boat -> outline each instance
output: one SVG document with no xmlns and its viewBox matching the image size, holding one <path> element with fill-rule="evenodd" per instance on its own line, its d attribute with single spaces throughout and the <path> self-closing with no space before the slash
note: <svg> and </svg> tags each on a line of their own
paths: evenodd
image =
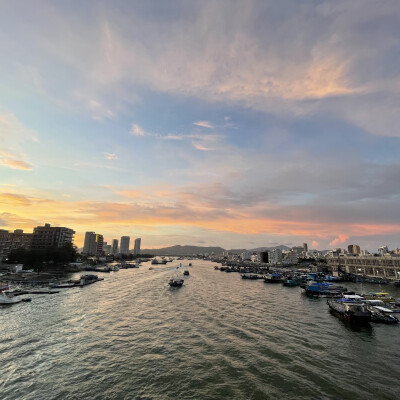
<svg viewBox="0 0 400 400">
<path fill-rule="evenodd" d="M 181 287 L 183 285 L 184 281 L 183 279 L 179 279 L 171 278 L 169 281 L 169 285 L 172 287 Z"/>
<path fill-rule="evenodd" d="M 293 287 L 300 286 L 301 281 L 299 277 L 290 277 L 288 278 L 283 280 L 283 286 Z"/>
<path fill-rule="evenodd" d="M 151 262 L 151 264 L 155 265 L 159 264 L 159 262 L 157 258 L 154 258 Z"/>
<path fill-rule="evenodd" d="M 388 294 L 390 293 L 382 292 L 369 292 L 368 294 L 364 295 L 365 299 L 368 300 L 380 300 L 386 303 L 395 302 L 395 298 L 392 297 Z"/>
<path fill-rule="evenodd" d="M 187 270 L 186 269 L 183 273 L 183 275 L 188 276 L 189 276 L 189 271 Z"/>
<path fill-rule="evenodd" d="M 219 267 L 218 266 L 214 266 L 214 270 L 219 270 Z"/>
<path fill-rule="evenodd" d="M 336 300 L 327 300 L 327 303 L 331 311 L 334 315 L 339 317 L 347 321 L 354 323 L 361 323 L 359 324 L 367 323 L 371 321 L 371 312 L 368 310 L 366 305 L 352 299 L 341 298 Z"/>
<path fill-rule="evenodd" d="M 14 296 L 15 295 L 11 292 L 7 291 L 2 291 L 0 294 L 0 305 L 10 305 L 22 302 L 23 300 L 22 298 Z"/>
<path fill-rule="evenodd" d="M 273 273 L 265 275 L 264 280 L 264 282 L 269 283 L 281 283 L 282 281 L 282 275 L 278 273 Z"/>
<path fill-rule="evenodd" d="M 386 307 L 374 305 L 367 305 L 367 309 L 371 312 L 371 321 L 374 322 L 379 323 L 394 324 L 398 324 L 399 322 L 398 318 L 397 317 L 393 315 L 394 311 Z"/>
<path fill-rule="evenodd" d="M 307 295 L 319 297 L 329 297 L 340 298 L 342 297 L 342 293 L 348 291 L 345 287 L 333 285 L 332 283 L 313 281 L 309 281 L 304 288 Z"/>
<path fill-rule="evenodd" d="M 76 283 L 74 282 L 61 282 L 59 283 L 53 283 L 49 284 L 49 287 L 52 288 L 70 288 L 76 286 Z"/>
<path fill-rule="evenodd" d="M 98 276 L 96 275 L 89 274 L 87 275 L 82 275 L 79 280 L 78 283 L 79 286 L 85 286 L 105 279 L 103 278 L 98 278 Z"/>
<path fill-rule="evenodd" d="M 116 272 L 120 270 L 119 266 L 118 265 L 114 265 L 110 268 L 112 268 L 112 271 Z"/>
<path fill-rule="evenodd" d="M 250 279 L 252 280 L 263 279 L 263 276 L 256 273 L 243 273 L 241 276 L 242 279 Z"/>
</svg>

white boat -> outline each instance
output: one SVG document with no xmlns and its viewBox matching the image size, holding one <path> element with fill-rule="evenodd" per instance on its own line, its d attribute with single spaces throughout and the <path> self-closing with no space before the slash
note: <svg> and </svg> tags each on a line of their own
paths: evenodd
<svg viewBox="0 0 400 400">
<path fill-rule="evenodd" d="M 18 303 L 22 301 L 22 298 L 14 296 L 15 295 L 11 292 L 7 291 L 2 291 L 0 294 L 0 305 L 9 305 Z"/>
</svg>

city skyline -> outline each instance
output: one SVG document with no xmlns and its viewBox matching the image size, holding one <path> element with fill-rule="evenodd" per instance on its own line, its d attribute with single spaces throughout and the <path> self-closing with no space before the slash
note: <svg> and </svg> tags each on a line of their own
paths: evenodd
<svg viewBox="0 0 400 400">
<path fill-rule="evenodd" d="M 252 248 L 282 244 L 291 247 L 307 241 L 309 248 L 326 249 L 354 244 L 371 251 L 385 245 L 392 249 L 400 246 L 400 189 L 399 136 L 400 62 L 398 53 L 400 8 L 397 1 L 360 1 L 288 1 L 284 3 L 275 1 L 217 2 L 142 1 L 104 3 L 95 1 L 59 3 L 43 1 L 23 5 L 5 1 L 0 18 L 0 43 L 3 51 L 0 69 L 0 229 L 29 231 L 45 222 L 74 228 L 77 247 L 83 247 L 85 232 L 97 231 L 110 241 L 125 235 L 140 237 L 145 248 L 158 248 L 177 244 L 234 248 Z"/>
</svg>

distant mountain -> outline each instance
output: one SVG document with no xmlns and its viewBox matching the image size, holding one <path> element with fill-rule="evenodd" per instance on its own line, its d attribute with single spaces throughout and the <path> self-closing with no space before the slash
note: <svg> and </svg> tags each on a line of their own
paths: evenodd
<svg viewBox="0 0 400 400">
<path fill-rule="evenodd" d="M 216 255 L 222 255 L 226 250 L 220 247 L 207 247 L 197 246 L 183 245 L 185 246 L 178 245 L 168 247 L 159 249 L 141 249 L 141 254 L 153 254 L 157 256 L 190 256 L 196 254 L 213 253 Z M 283 244 L 278 246 L 268 247 L 262 247 L 251 249 L 232 249 L 228 250 L 229 253 L 236 254 L 240 254 L 246 251 L 254 252 L 258 252 L 271 250 L 276 249 L 286 250 L 291 249 Z"/>
<path fill-rule="evenodd" d="M 284 245 L 278 245 L 280 246 L 265 247 L 261 247 L 250 249 L 232 249 L 228 250 L 229 253 L 236 254 L 240 254 L 246 251 L 257 253 L 260 252 L 268 251 L 276 249 L 286 250 L 290 249 L 290 248 Z"/>
<path fill-rule="evenodd" d="M 224 249 L 220 247 L 212 247 L 190 246 L 185 246 L 177 245 L 173 246 L 159 249 L 141 249 L 141 254 L 153 254 L 157 256 L 162 256 L 166 255 L 173 256 L 191 256 L 195 254 L 206 253 L 210 254 L 213 253 L 216 255 L 222 255 Z"/>
</svg>

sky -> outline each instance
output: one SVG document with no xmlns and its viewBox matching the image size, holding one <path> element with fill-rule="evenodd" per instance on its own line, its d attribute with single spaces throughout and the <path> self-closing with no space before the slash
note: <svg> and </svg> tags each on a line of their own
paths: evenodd
<svg viewBox="0 0 400 400">
<path fill-rule="evenodd" d="M 310 248 L 325 249 L 355 244 L 375 252 L 379 246 L 400 247 L 400 2 L 396 0 L 299 0 L 85 1 L 0 1 L 0 229 L 32 231 L 32 227 L 48 223 L 75 229 L 75 243 L 81 247 L 86 230 L 102 234 L 108 242 L 123 235 L 141 238 L 144 249 L 180 244 L 232 248 L 251 248 L 281 244 L 292 246 L 307 242 Z"/>
</svg>

